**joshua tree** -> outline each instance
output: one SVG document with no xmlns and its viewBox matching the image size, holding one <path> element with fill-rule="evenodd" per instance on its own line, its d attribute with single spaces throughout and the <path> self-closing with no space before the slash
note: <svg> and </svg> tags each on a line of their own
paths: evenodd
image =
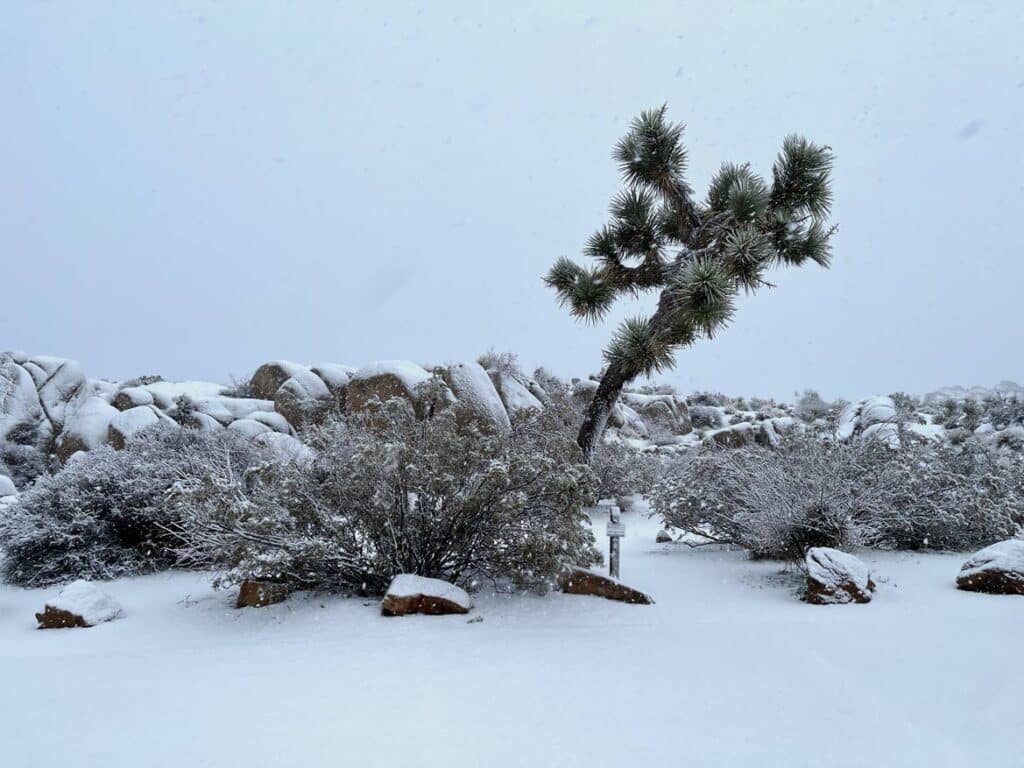
<svg viewBox="0 0 1024 768">
<path fill-rule="evenodd" d="M 625 320 L 604 352 L 607 365 L 578 435 L 578 442 L 588 460 L 605 428 L 608 416 L 624 386 L 636 377 L 664 371 L 674 366 L 676 351 L 702 338 L 710 338 L 732 318 L 735 294 L 771 285 L 763 279 L 768 268 L 781 265 L 800 265 L 809 260 L 827 268 L 830 260 L 830 239 L 836 228 L 830 225 L 832 150 L 795 135 L 787 137 L 773 168 L 770 186 L 746 164 L 725 163 L 711 181 L 706 201 L 697 201 L 684 178 L 686 151 L 681 141 L 683 126 L 666 121 L 666 107 L 641 113 L 612 152 L 620 167 L 625 187 L 610 203 L 611 221 L 590 237 L 583 252 L 597 263 L 587 269 L 562 256 L 544 278 L 575 317 L 593 323 L 603 318 L 618 297 L 654 290 L 661 292 L 654 314 Z"/>
</svg>

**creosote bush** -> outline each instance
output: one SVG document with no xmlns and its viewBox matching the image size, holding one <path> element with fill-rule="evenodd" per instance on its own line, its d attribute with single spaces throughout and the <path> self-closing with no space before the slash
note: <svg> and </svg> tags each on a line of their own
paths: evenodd
<svg viewBox="0 0 1024 768">
<path fill-rule="evenodd" d="M 121 452 L 107 446 L 74 456 L 60 471 L 41 476 L 0 519 L 0 544 L 6 551 L 2 572 L 6 581 L 23 586 L 40 587 L 77 579 L 108 579 L 162 570 L 175 564 L 174 539 L 166 528 L 174 522 L 174 513 L 165 503 L 165 495 L 181 474 L 216 460 L 239 472 L 252 463 L 265 461 L 267 452 L 243 440 L 229 430 L 211 433 L 158 425 L 135 436 Z"/>
<path fill-rule="evenodd" d="M 354 416 L 334 418 L 305 435 L 315 455 L 311 461 L 253 467 L 241 474 L 224 462 L 193 468 L 172 495 L 179 519 L 179 551 L 185 562 L 221 569 L 217 584 L 225 586 L 250 578 L 279 581 L 298 587 L 379 595 L 397 573 L 412 573 L 468 585 L 485 578 L 522 587 L 544 588 L 565 562 L 588 566 L 599 558 L 580 506 L 593 498 L 594 478 L 562 421 L 569 416 L 556 406 L 516 421 L 510 434 L 484 434 L 472 426 L 459 425 L 454 409 L 441 410 L 428 419 L 418 419 L 407 402 L 395 399 L 382 404 L 370 420 Z"/>
<path fill-rule="evenodd" d="M 982 546 L 1012 535 L 1024 518 L 1020 458 L 1001 454 L 970 440 L 960 447 L 936 445 L 922 440 L 906 439 L 898 452 L 873 439 L 836 443 L 813 433 L 795 433 L 785 436 L 776 449 L 753 447 L 738 449 L 708 448 L 665 474 L 652 496 L 652 506 L 669 526 L 704 536 L 708 541 L 739 545 L 758 557 L 798 559 L 812 546 L 965 549 Z"/>
</svg>

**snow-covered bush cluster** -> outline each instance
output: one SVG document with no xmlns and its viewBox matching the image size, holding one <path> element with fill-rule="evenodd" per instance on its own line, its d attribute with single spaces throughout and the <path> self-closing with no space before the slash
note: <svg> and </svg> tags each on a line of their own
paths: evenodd
<svg viewBox="0 0 1024 768">
<path fill-rule="evenodd" d="M 165 494 L 181 475 L 215 460 L 239 473 L 250 465 L 265 460 L 265 450 L 229 430 L 216 433 L 158 425 L 135 436 L 121 451 L 106 445 L 76 456 L 58 471 L 41 477 L 0 516 L 0 540 L 7 552 L 2 565 L 5 580 L 25 586 L 45 586 L 75 578 L 104 579 L 150 572 L 169 567 L 175 559 L 168 527 L 174 523 L 174 512 L 165 502 Z"/>
<path fill-rule="evenodd" d="M 976 441 L 958 447 L 919 439 L 907 440 L 895 451 L 886 440 L 866 439 L 842 440 L 810 431 L 787 434 L 776 447 L 708 448 L 668 469 L 652 495 L 653 508 L 669 525 L 712 541 L 742 546 L 758 557 L 801 559 L 808 548 L 818 546 L 845 548 L 856 546 L 967 549 L 1011 536 L 1024 520 L 1024 489 L 1021 457 L 1002 453 Z"/>
<path fill-rule="evenodd" d="M 331 419 L 306 434 L 315 455 L 312 461 L 270 464 L 240 474 L 223 459 L 206 466 L 193 465 L 174 493 L 183 561 L 224 570 L 220 582 L 226 585 L 250 578 L 285 582 L 295 586 L 380 594 L 396 574 L 411 573 L 466 584 L 482 577 L 523 586 L 544 586 L 565 562 L 589 565 L 599 558 L 580 506 L 593 497 L 594 477 L 579 460 L 580 452 L 559 423 L 567 417 L 554 407 L 521 415 L 507 431 L 485 430 L 460 418 L 457 408 L 445 408 L 424 419 L 407 400 L 396 398 L 378 404 L 373 413 Z M 438 382 L 427 382 L 417 387 L 417 400 L 432 400 L 437 394 L 422 391 Z"/>
</svg>

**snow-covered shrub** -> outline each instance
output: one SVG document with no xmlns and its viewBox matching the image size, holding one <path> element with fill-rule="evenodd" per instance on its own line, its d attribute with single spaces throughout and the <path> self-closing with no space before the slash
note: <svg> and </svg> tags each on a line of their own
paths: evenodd
<svg viewBox="0 0 1024 768">
<path fill-rule="evenodd" d="M 818 392 L 812 389 L 806 389 L 798 397 L 794 407 L 794 413 L 797 417 L 806 422 L 813 422 L 819 419 L 825 419 L 833 413 L 833 406 L 822 398 Z"/>
<path fill-rule="evenodd" d="M 982 404 L 985 419 L 998 429 L 1002 429 L 1014 425 L 1024 425 L 1024 398 L 1016 394 L 999 395 L 1001 394 L 993 394 L 985 398 Z"/>
<path fill-rule="evenodd" d="M 692 460 L 669 471 L 652 493 L 652 508 L 663 517 L 667 525 L 704 536 L 709 540 L 741 546 L 756 556 L 791 559 L 802 558 L 809 547 L 820 546 L 838 548 L 876 543 L 882 538 L 891 507 L 895 469 L 879 455 L 888 450 L 875 441 L 832 443 L 794 433 L 783 438 L 776 449 L 754 447 L 727 449 L 712 446 L 701 450 Z"/>
<path fill-rule="evenodd" d="M 50 463 L 46 453 L 42 448 L 31 442 L 22 442 L 10 439 L 17 436 L 9 433 L 8 439 L 0 439 L 0 471 L 7 469 L 2 474 L 8 474 L 18 488 L 24 488 L 46 472 Z"/>
<path fill-rule="evenodd" d="M 284 582 L 295 586 L 380 594 L 396 574 L 409 573 L 467 584 L 480 577 L 539 587 L 550 580 L 563 562 L 591 565 L 598 557 L 580 507 L 593 497 L 594 478 L 561 422 L 570 416 L 553 407 L 515 421 L 510 432 L 488 434 L 459 422 L 453 409 L 444 409 L 425 419 L 418 419 L 409 403 L 393 398 L 370 417 L 351 416 L 331 420 L 306 435 L 315 454 L 311 462 L 269 466 L 239 474 L 222 461 L 194 470 L 175 490 L 175 506 L 182 517 L 180 551 L 186 561 L 221 568 L 218 584 L 227 585 L 249 578 Z"/>
<path fill-rule="evenodd" d="M 252 378 L 252 374 L 237 378 L 234 376 L 230 376 L 230 383 L 226 386 L 221 395 L 225 397 L 240 398 L 257 398 L 257 394 L 251 384 Z"/>
<path fill-rule="evenodd" d="M 893 501 L 898 513 L 887 526 L 886 538 L 891 545 L 901 548 L 964 549 L 976 548 L 1013 535 L 1018 525 L 1024 523 L 1024 458 L 1019 454 L 1004 454 L 972 438 L 955 445 L 918 439 L 907 443 L 892 459 L 898 466 L 899 496 Z"/>
<path fill-rule="evenodd" d="M 236 472 L 262 456 L 261 450 L 226 429 L 213 434 L 178 428 L 156 427 L 137 434 L 121 452 L 105 446 L 77 455 L 56 473 L 44 475 L 21 495 L 18 503 L 0 517 L 0 547 L 7 550 L 2 569 L 6 581 L 25 586 L 44 586 L 76 578 L 107 579 L 164 569 L 174 563 L 173 539 L 165 528 L 174 522 L 173 512 L 165 503 L 165 494 L 182 473 L 217 459 L 230 464 Z"/>
<path fill-rule="evenodd" d="M 591 468 L 597 477 L 597 495 L 601 498 L 621 499 L 634 494 L 649 494 L 653 489 L 660 475 L 662 462 L 660 455 L 652 451 L 641 451 L 621 441 L 601 442 L 596 449 L 591 460 Z"/>
<path fill-rule="evenodd" d="M 750 447 L 736 450 L 704 449 L 689 462 L 667 470 L 652 495 L 652 505 L 669 526 L 748 549 L 756 556 L 800 559 L 810 546 L 824 546 L 844 549 L 853 546 L 966 549 L 1008 537 L 1024 519 L 1024 478 L 1021 457 L 996 453 L 972 439 L 957 447 L 920 440 L 908 441 L 897 451 L 876 440 L 832 441 L 811 433 L 786 435 L 776 449 Z"/>
</svg>

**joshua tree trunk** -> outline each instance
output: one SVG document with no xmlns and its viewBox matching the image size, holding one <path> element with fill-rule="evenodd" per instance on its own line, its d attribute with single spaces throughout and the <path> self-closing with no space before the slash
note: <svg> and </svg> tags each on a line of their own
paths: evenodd
<svg viewBox="0 0 1024 768">
<path fill-rule="evenodd" d="M 632 364 L 624 361 L 610 362 L 606 368 L 593 398 L 587 408 L 577 438 L 577 442 L 583 453 L 584 462 L 590 463 L 594 452 L 606 429 L 609 416 L 625 386 L 639 376 L 644 374 L 642 359 L 638 359 Z M 649 319 L 649 326 L 652 330 L 651 339 L 655 344 L 667 343 L 668 330 L 667 325 L 670 311 L 668 302 L 660 299 L 658 309 Z"/>
<path fill-rule="evenodd" d="M 588 406 L 576 441 L 583 452 L 584 461 L 589 463 L 595 449 L 605 430 L 610 413 L 623 389 L 632 377 L 619 368 L 610 366 L 604 374 L 592 400 Z"/>
</svg>

